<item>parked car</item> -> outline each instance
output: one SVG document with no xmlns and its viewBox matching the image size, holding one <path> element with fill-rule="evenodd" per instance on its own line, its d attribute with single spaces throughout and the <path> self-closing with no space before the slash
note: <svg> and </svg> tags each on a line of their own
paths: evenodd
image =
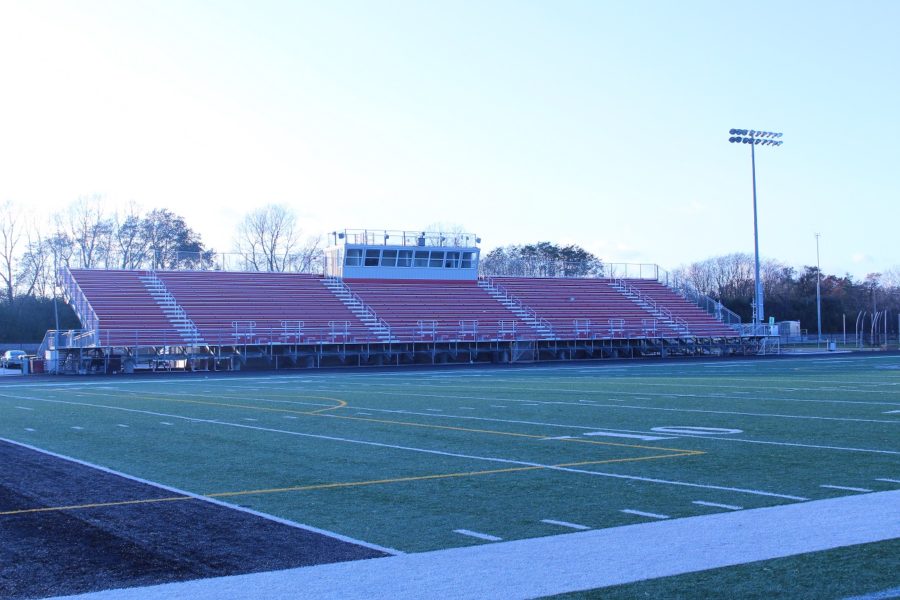
<svg viewBox="0 0 900 600">
<path fill-rule="evenodd" d="M 21 367 L 26 355 L 25 351 L 17 350 L 7 350 L 0 359 L 0 367 L 4 368 Z"/>
</svg>

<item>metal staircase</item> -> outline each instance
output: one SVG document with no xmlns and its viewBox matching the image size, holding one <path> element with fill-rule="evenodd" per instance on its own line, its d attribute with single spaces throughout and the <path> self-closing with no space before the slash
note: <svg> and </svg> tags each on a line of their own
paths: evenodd
<svg viewBox="0 0 900 600">
<path fill-rule="evenodd" d="M 98 317 L 83 291 L 74 277 L 68 267 L 63 267 L 59 272 L 63 294 L 64 298 L 74 311 L 82 324 L 83 328 L 87 331 L 93 332 L 95 339 L 98 333 L 100 322 Z"/>
<path fill-rule="evenodd" d="M 390 325 L 378 316 L 376 312 L 370 307 L 338 277 L 325 277 L 322 282 L 381 342 L 392 342 L 397 341 L 392 338 Z"/>
<path fill-rule="evenodd" d="M 492 278 L 478 280 L 477 285 L 486 291 L 486 292 L 525 322 L 543 339 L 554 339 L 555 335 L 552 325 L 547 321 L 539 316 L 535 311 L 526 305 L 520 300 L 508 293 L 506 289 L 494 282 Z"/>
<path fill-rule="evenodd" d="M 180 334 L 184 342 L 193 345 L 206 345 L 194 322 L 189 318 L 184 310 L 177 302 L 174 297 L 154 271 L 148 271 L 143 275 L 139 277 L 151 295 L 160 307 L 172 325 Z"/>
<path fill-rule="evenodd" d="M 659 304 L 652 298 L 644 294 L 637 288 L 626 280 L 621 278 L 612 280 L 611 286 L 633 302 L 654 316 L 661 322 L 668 326 L 681 336 L 687 337 L 692 335 L 689 328 L 686 320 L 673 314 L 669 309 Z"/>
</svg>

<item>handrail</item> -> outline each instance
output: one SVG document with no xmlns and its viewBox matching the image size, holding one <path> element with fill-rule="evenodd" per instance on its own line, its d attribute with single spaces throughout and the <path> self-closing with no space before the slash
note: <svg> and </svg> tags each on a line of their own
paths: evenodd
<svg viewBox="0 0 900 600">
<path fill-rule="evenodd" d="M 681 329 L 683 334 L 690 334 L 690 328 L 688 322 L 684 319 L 676 316 L 666 307 L 661 305 L 653 298 L 641 292 L 641 290 L 623 278 L 619 278 L 614 281 L 613 286 L 624 294 L 634 296 L 634 301 L 647 305 L 650 312 L 662 318 L 663 322 L 668 322 L 672 324 L 676 330 Z"/>
<path fill-rule="evenodd" d="M 661 282 L 690 302 L 695 304 L 713 317 L 736 330 L 741 330 L 742 326 L 742 320 L 740 316 L 723 305 L 719 302 L 701 292 L 686 279 L 672 276 L 670 282 L 667 275 L 667 281 Z"/>
<path fill-rule="evenodd" d="M 188 330 L 189 341 L 196 343 L 203 343 L 203 339 L 196 325 L 176 299 L 162 280 L 157 275 L 155 269 L 145 271 L 146 277 L 152 280 L 156 291 L 162 293 L 162 298 L 166 303 L 166 308 L 174 310 L 176 318 L 186 323 Z M 153 295 L 153 293 L 148 287 L 148 291 Z M 145 288 L 147 286 L 145 281 Z"/>
<path fill-rule="evenodd" d="M 62 270 L 63 288 L 68 294 L 78 317 L 82 320 L 82 324 L 87 329 L 99 329 L 99 319 L 90 302 L 67 265 L 63 265 Z M 78 293 L 77 297 L 72 293 L 72 288 Z M 88 313 L 83 310 L 86 306 Z"/>
<path fill-rule="evenodd" d="M 376 311 L 366 304 L 364 300 L 343 281 L 340 277 L 332 276 L 326 276 L 324 279 L 337 285 L 340 286 L 341 290 L 350 296 L 350 298 L 366 316 L 377 322 L 378 326 L 382 331 L 377 332 L 381 334 L 386 333 L 390 338 L 390 332 L 391 326 L 382 318 L 378 315 Z"/>
<path fill-rule="evenodd" d="M 531 322 L 532 326 L 535 326 L 546 329 L 549 335 L 553 336 L 553 326 L 545 319 L 538 314 L 536 310 L 527 305 L 520 299 L 513 295 L 503 286 L 497 283 L 494 277 L 480 278 L 487 286 L 503 296 L 503 298 L 515 304 L 517 308 L 525 314 L 525 320 Z"/>
</svg>

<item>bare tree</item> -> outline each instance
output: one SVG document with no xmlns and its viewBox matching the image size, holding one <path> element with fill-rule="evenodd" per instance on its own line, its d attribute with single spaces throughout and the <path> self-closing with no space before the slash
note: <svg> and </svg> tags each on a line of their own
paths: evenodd
<svg viewBox="0 0 900 600">
<path fill-rule="evenodd" d="M 236 251 L 244 257 L 250 268 L 257 271 L 284 272 L 288 270 L 307 270 L 315 254 L 321 252 L 319 239 L 309 240 L 305 245 L 300 242 L 301 232 L 298 226 L 295 213 L 283 205 L 270 204 L 247 214 L 238 226 L 236 238 Z"/>
<path fill-rule="evenodd" d="M 900 264 L 884 271 L 882 279 L 883 285 L 887 288 L 900 289 Z"/>
<path fill-rule="evenodd" d="M 309 236 L 297 249 L 292 256 L 290 270 L 301 273 L 324 273 L 324 254 L 321 236 Z"/>
<path fill-rule="evenodd" d="M 0 281 L 4 286 L 4 292 L 7 300 L 11 303 L 15 296 L 17 270 L 17 255 L 23 234 L 23 229 L 18 211 L 11 201 L 7 201 L 0 205 Z"/>
<path fill-rule="evenodd" d="M 139 208 L 134 204 L 130 204 L 125 214 L 116 213 L 114 220 L 114 247 L 118 268 L 127 269 L 135 269 L 140 267 L 147 257 L 148 242 L 142 234 L 142 221 Z"/>
<path fill-rule="evenodd" d="M 73 244 L 78 257 L 78 266 L 85 268 L 95 268 L 104 265 L 108 265 L 113 226 L 112 220 L 105 215 L 102 196 L 96 194 L 91 196 L 83 196 L 70 205 L 65 219 L 59 218 L 58 229 L 65 229 Z"/>
<path fill-rule="evenodd" d="M 49 293 L 52 289 L 54 280 L 50 267 L 51 261 L 46 242 L 37 228 L 29 228 L 26 234 L 27 244 L 19 262 L 19 286 L 22 295 L 42 297 L 49 297 Z"/>
<path fill-rule="evenodd" d="M 49 266 L 52 270 L 54 285 L 58 290 L 62 284 L 60 272 L 64 267 L 69 268 L 74 250 L 74 245 L 66 232 L 56 227 L 55 231 L 45 240 L 46 248 L 50 255 L 50 264 Z"/>
<path fill-rule="evenodd" d="M 469 246 L 475 243 L 474 237 L 460 224 L 440 222 L 435 222 L 428 225 L 423 232 L 427 238 L 427 244 L 437 246 Z"/>
</svg>

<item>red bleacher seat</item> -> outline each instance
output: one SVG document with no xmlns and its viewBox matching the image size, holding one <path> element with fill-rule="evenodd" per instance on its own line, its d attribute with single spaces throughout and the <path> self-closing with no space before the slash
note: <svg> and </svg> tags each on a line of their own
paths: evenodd
<svg viewBox="0 0 900 600">
<path fill-rule="evenodd" d="M 344 282 L 353 291 L 384 320 L 390 325 L 392 337 L 401 341 L 424 341 L 433 339 L 442 340 L 468 340 L 499 339 L 500 322 L 516 322 L 516 334 L 519 339 L 536 339 L 536 332 L 526 323 L 473 281 L 395 280 L 375 280 L 349 279 Z M 423 330 L 420 321 L 429 322 L 434 321 L 434 326 Z"/>
</svg>

